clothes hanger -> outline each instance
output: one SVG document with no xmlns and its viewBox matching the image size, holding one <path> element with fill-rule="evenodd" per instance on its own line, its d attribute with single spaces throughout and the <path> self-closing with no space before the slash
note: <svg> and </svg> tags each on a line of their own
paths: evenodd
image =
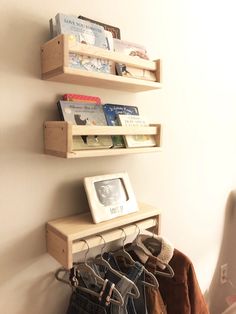
<svg viewBox="0 0 236 314">
<path fill-rule="evenodd" d="M 58 269 L 56 273 L 55 274 L 56 279 L 64 283 L 69 284 L 72 288 L 74 287 L 79 290 L 87 293 L 96 297 L 100 300 L 101 300 L 103 293 L 108 282 L 108 280 L 105 280 L 97 274 L 96 273 L 93 269 L 87 262 L 87 255 L 90 249 L 87 241 L 83 239 L 79 240 L 85 242 L 88 248 L 85 254 L 85 258 L 84 262 L 80 263 L 74 263 L 75 266 L 70 270 L 70 280 L 65 280 L 64 278 L 60 277 L 60 273 L 64 272 L 64 274 L 69 272 L 67 269 L 63 268 Z M 96 284 L 100 284 L 100 286 L 102 286 L 101 292 L 99 293 L 95 291 L 85 287 L 80 286 L 79 283 L 79 277 L 81 277 L 82 279 L 83 272 L 92 276 L 96 282 Z M 110 289 L 109 294 L 106 299 L 107 303 L 107 304 L 112 303 L 121 306 L 125 303 L 124 302 L 123 298 L 120 293 L 117 289 L 114 284 L 112 284 Z M 112 292 L 116 299 L 112 298 L 111 299 Z"/>
<path fill-rule="evenodd" d="M 118 228 L 121 229 L 123 231 L 124 235 L 122 247 L 121 251 L 120 249 L 116 251 L 112 252 L 112 254 L 115 258 L 118 257 L 124 257 L 125 267 L 130 267 L 134 266 L 136 262 L 128 252 L 125 248 L 125 242 L 127 238 L 127 236 L 124 229 L 122 228 Z M 142 265 L 143 267 L 143 271 L 147 277 L 151 279 L 153 283 L 145 281 L 141 281 L 142 285 L 156 288 L 157 289 L 159 288 L 159 284 L 155 276 L 150 272 Z M 125 259 L 127 259 L 128 263 L 127 263 Z"/>
<path fill-rule="evenodd" d="M 103 236 L 99 234 L 98 236 L 103 240 L 104 244 L 102 248 L 101 247 L 101 251 L 100 255 L 96 256 L 92 261 L 93 264 L 105 267 L 105 268 L 121 279 L 126 276 L 123 275 L 123 274 L 116 270 L 110 265 L 108 261 L 104 259 L 103 254 L 103 252 L 106 246 L 106 242 Z M 128 280 L 129 280 L 132 287 L 131 291 L 128 292 L 128 295 L 132 296 L 131 297 L 136 299 L 140 297 L 140 293 L 135 283 L 127 278 L 125 279 Z M 131 292 L 133 291 L 134 293 Z"/>
<path fill-rule="evenodd" d="M 135 239 L 128 249 L 133 249 L 138 256 L 139 257 L 143 260 L 143 258 L 142 254 L 144 253 L 146 256 L 146 262 L 148 259 L 148 257 L 153 256 L 163 267 L 166 271 L 162 271 L 156 270 L 155 275 L 158 275 L 170 278 L 173 278 L 175 274 L 171 266 L 167 263 L 166 263 L 156 256 L 154 256 L 141 240 L 140 233 L 141 235 L 141 231 L 138 225 L 136 224 L 135 224 L 139 231 Z M 155 239 L 155 236 L 154 231 L 150 237 L 154 239 Z M 157 237 L 156 240 L 158 241 Z"/>
</svg>

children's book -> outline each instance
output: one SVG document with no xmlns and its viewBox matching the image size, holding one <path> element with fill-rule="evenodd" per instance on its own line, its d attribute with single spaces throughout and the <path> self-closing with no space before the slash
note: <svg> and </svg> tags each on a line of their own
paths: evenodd
<svg viewBox="0 0 236 314">
<path fill-rule="evenodd" d="M 101 100 L 100 97 L 87 95 L 75 94 L 64 94 L 63 96 L 63 100 L 68 101 L 75 101 L 79 102 L 88 103 L 101 104 Z"/>
<path fill-rule="evenodd" d="M 96 125 L 98 126 L 107 125 L 105 117 L 102 106 L 100 105 L 70 101 L 66 101 L 60 100 L 57 104 L 62 121 L 63 120 L 75 125 L 93 126 Z M 91 136 L 83 135 L 79 136 L 75 135 L 77 136 L 73 136 L 73 150 L 90 149 L 97 149 L 108 148 L 112 147 L 112 141 L 111 136 L 95 136 L 97 135 Z"/>
<path fill-rule="evenodd" d="M 156 142 L 154 136 L 150 135 L 127 135 L 123 136 L 126 147 L 143 147 L 156 146 Z M 134 115 L 130 115 L 118 114 L 118 120 L 121 126 L 148 126 L 148 123 L 142 117 Z"/>
<path fill-rule="evenodd" d="M 116 104 L 105 104 L 104 103 L 103 108 L 108 126 L 109 125 L 111 126 L 115 126 L 119 125 L 118 116 L 118 114 L 140 115 L 137 107 L 135 106 L 124 105 Z M 125 143 L 123 137 L 124 136 L 117 135 L 113 135 L 112 138 L 114 148 L 121 148 L 125 147 Z"/>
<path fill-rule="evenodd" d="M 147 52 L 145 46 L 135 43 L 127 41 L 121 40 L 114 38 L 113 42 L 114 46 L 114 51 L 122 53 L 126 55 L 134 56 L 145 59 L 148 59 Z"/>
<path fill-rule="evenodd" d="M 145 59 L 148 60 L 149 58 L 148 59 L 146 48 L 142 45 L 135 43 L 117 39 L 113 39 L 114 49 L 114 51 L 137 58 Z M 145 69 L 135 68 L 135 67 L 120 63 L 116 63 L 116 74 L 122 76 L 130 77 L 138 79 L 146 80 L 151 81 L 156 81 L 156 76 L 154 71 L 147 70 Z"/>
<path fill-rule="evenodd" d="M 105 32 L 104 27 L 89 21 L 84 20 L 72 15 L 67 15 L 59 13 L 55 16 L 56 26 L 56 30 L 57 34 L 66 34 L 71 35 L 70 40 L 75 42 L 89 45 L 99 47 L 104 49 L 109 50 L 111 42 L 109 44 L 109 39 L 111 36 L 111 34 Z M 114 65 L 108 60 L 77 54 L 79 53 L 69 52 L 69 67 L 82 70 L 99 72 L 104 73 L 114 73 Z"/>
<path fill-rule="evenodd" d="M 121 37 L 120 33 L 120 29 L 117 27 L 103 23 L 99 21 L 94 20 L 84 16 L 81 16 L 80 14 L 79 18 L 85 20 L 89 21 L 96 24 L 103 26 L 105 30 L 110 31 L 112 33 L 112 37 L 115 38 L 116 38 L 120 39 Z"/>
<path fill-rule="evenodd" d="M 64 34 L 75 35 L 76 39 L 79 43 L 84 43 L 90 45 L 99 47 L 104 49 L 108 49 L 105 33 L 104 27 L 78 18 L 72 15 L 67 15 L 60 13 L 58 13 L 55 18 L 57 30 L 57 34 Z"/>
</svg>

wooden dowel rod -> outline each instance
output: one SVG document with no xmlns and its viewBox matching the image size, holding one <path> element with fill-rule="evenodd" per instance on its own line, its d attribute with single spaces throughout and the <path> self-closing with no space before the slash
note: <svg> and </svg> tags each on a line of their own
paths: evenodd
<svg viewBox="0 0 236 314">
<path fill-rule="evenodd" d="M 132 224 L 123 227 L 113 229 L 113 230 L 107 232 L 101 233 L 103 237 L 106 242 L 107 243 L 124 238 L 124 235 L 129 236 L 133 234 L 138 234 L 139 231 L 145 230 L 155 226 L 156 224 L 156 216 L 152 218 L 151 218 Z M 102 238 L 96 235 L 91 237 L 86 238 L 86 240 L 88 244 L 90 249 L 104 244 L 104 242 Z M 85 242 L 81 241 L 78 239 L 72 243 L 72 253 L 77 253 L 88 249 L 88 248 Z M 124 232 L 122 230 L 123 228 Z M 124 234 L 125 231 L 125 235 Z"/>
</svg>

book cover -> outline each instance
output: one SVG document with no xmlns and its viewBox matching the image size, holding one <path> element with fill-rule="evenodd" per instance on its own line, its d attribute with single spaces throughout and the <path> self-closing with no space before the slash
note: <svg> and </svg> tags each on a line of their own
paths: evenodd
<svg viewBox="0 0 236 314">
<path fill-rule="evenodd" d="M 150 135 L 126 135 L 124 136 L 123 136 L 125 143 L 126 147 L 143 147 L 156 146 L 156 142 L 154 136 Z M 148 124 L 145 119 L 139 116 L 135 115 L 130 115 L 118 114 L 117 118 L 121 126 L 148 126 Z"/>
<path fill-rule="evenodd" d="M 87 95 L 75 94 L 64 94 L 62 98 L 66 101 L 75 101 L 84 103 L 88 103 L 101 104 L 101 100 L 100 97 Z"/>
<path fill-rule="evenodd" d="M 103 125 L 107 125 L 105 117 L 102 106 L 94 104 L 88 103 L 83 103 L 71 101 L 66 101 L 60 100 L 57 104 L 59 112 L 61 116 L 62 120 L 69 122 L 75 125 L 87 125 L 91 126 L 96 125 L 102 126 Z M 97 135 L 91 136 L 84 135 L 80 136 L 73 136 L 73 150 L 89 149 L 93 149 L 110 148 L 112 145 L 112 141 L 111 136 L 95 136 Z"/>
<path fill-rule="evenodd" d="M 112 33 L 112 37 L 115 38 L 121 39 L 119 38 L 121 38 L 120 33 L 120 29 L 117 27 L 103 23 L 80 15 L 79 18 L 84 20 L 89 21 L 93 23 L 97 24 L 104 27 L 104 29 Z"/>
<path fill-rule="evenodd" d="M 113 62 L 104 59 L 91 57 L 89 56 L 81 55 L 77 53 L 69 52 L 69 67 L 88 71 L 92 71 L 100 73 L 114 74 L 115 73 L 114 66 Z"/>
<path fill-rule="evenodd" d="M 108 104 L 108 103 L 103 105 L 103 108 L 107 123 L 107 125 L 114 126 L 120 125 L 117 119 L 117 115 L 120 114 L 139 115 L 138 107 L 134 106 L 127 105 L 113 104 Z M 124 136 L 117 135 L 113 135 L 112 138 L 114 148 L 121 148 L 125 147 L 125 143 L 123 137 Z"/>
<path fill-rule="evenodd" d="M 127 55 L 134 56 L 145 59 L 149 59 L 147 55 L 147 52 L 145 46 L 135 43 L 127 41 L 116 39 L 114 37 L 113 41 L 114 47 L 114 51 L 121 53 L 123 53 Z"/>
<path fill-rule="evenodd" d="M 149 58 L 148 59 L 146 48 L 142 45 L 122 40 L 114 39 L 113 41 L 114 47 L 114 51 L 128 55 L 148 60 Z M 140 79 L 152 81 L 156 81 L 156 76 L 154 72 L 153 71 L 137 68 L 127 65 L 126 64 L 116 63 L 115 68 L 116 66 L 116 74 L 122 76 L 130 77 Z"/>
<path fill-rule="evenodd" d="M 49 21 L 49 22 L 50 38 L 52 39 L 58 35 L 57 32 L 56 23 L 54 18 L 51 18 Z"/>
<path fill-rule="evenodd" d="M 157 79 L 155 73 L 152 71 L 144 69 L 136 68 L 119 63 L 117 63 L 115 64 L 116 74 L 120 76 L 124 76 L 133 78 L 151 81 L 157 81 Z"/>
<path fill-rule="evenodd" d="M 74 35 L 79 43 L 84 43 L 90 45 L 99 47 L 104 49 L 108 49 L 105 33 L 104 27 L 78 18 L 72 15 L 67 15 L 60 13 L 58 13 L 55 18 L 57 30 L 57 34 L 65 34 Z"/>
</svg>

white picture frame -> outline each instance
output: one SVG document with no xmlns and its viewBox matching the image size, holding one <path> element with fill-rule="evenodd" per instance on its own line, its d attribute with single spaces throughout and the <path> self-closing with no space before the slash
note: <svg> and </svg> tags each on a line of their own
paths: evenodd
<svg viewBox="0 0 236 314">
<path fill-rule="evenodd" d="M 135 195 L 132 188 L 131 183 L 129 179 L 128 173 L 122 172 L 123 173 L 110 174 L 88 177 L 84 177 L 84 185 L 89 205 L 94 223 L 97 223 L 108 220 L 138 211 L 138 207 Z"/>
</svg>

